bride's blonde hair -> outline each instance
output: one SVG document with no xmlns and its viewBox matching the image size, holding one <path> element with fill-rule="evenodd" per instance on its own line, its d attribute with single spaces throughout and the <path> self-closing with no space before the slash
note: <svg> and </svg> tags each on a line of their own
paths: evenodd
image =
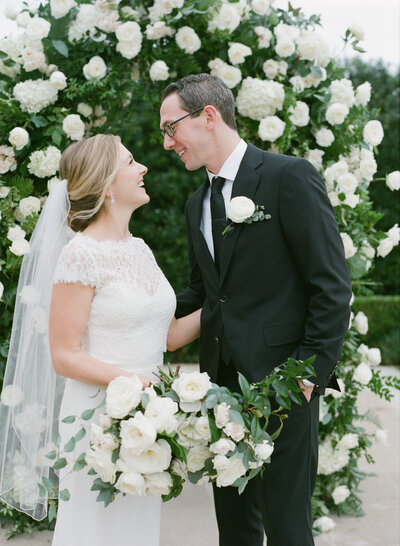
<svg viewBox="0 0 400 546">
<path fill-rule="evenodd" d="M 118 168 L 120 136 L 99 134 L 72 144 L 64 151 L 61 157 L 59 170 L 60 178 L 67 180 L 67 188 L 71 206 L 68 218 L 69 226 L 75 231 L 82 231 L 97 218 L 104 204 L 106 192 L 114 180 Z"/>
</svg>

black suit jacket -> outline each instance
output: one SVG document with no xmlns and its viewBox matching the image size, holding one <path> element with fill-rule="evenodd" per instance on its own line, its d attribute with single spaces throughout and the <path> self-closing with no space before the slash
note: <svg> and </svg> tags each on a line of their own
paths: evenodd
<svg viewBox="0 0 400 546">
<path fill-rule="evenodd" d="M 200 228 L 203 201 L 208 185 L 208 179 L 188 200 L 185 213 L 187 225 L 191 274 L 189 286 L 178 295 L 177 317 L 183 316 L 202 306 L 200 366 L 216 382 L 221 349 L 225 359 L 230 358 L 235 368 L 252 381 L 259 381 L 290 356 L 303 360 L 315 354 L 316 383 L 321 393 L 326 386 L 338 388 L 334 372 L 341 355 L 343 340 L 348 328 L 350 311 L 351 284 L 339 231 L 323 180 L 311 164 L 306 160 L 263 151 L 249 144 L 233 184 L 232 196 L 247 196 L 257 205 L 263 205 L 271 219 L 249 224 L 238 224 L 222 241 L 220 273 L 218 273 Z"/>
</svg>

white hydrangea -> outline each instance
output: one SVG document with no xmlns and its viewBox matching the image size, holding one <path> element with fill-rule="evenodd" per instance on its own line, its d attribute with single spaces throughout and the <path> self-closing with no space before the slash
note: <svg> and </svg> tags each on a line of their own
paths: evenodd
<svg viewBox="0 0 400 546">
<path fill-rule="evenodd" d="M 175 35 L 175 39 L 178 46 L 180 48 L 189 54 L 192 54 L 200 49 L 201 45 L 200 39 L 196 32 L 190 27 L 186 26 L 182 26 Z"/>
<path fill-rule="evenodd" d="M 371 84 L 367 81 L 357 87 L 355 93 L 355 105 L 360 106 L 365 106 L 369 103 L 371 96 Z"/>
<path fill-rule="evenodd" d="M 60 150 L 54 146 L 50 146 L 44 150 L 36 151 L 31 154 L 29 158 L 30 160 L 28 165 L 28 169 L 31 174 L 40 178 L 50 177 L 56 174 L 57 170 L 58 171 L 61 154 Z"/>
<path fill-rule="evenodd" d="M 20 150 L 26 146 L 28 144 L 29 140 L 29 134 L 24 128 L 20 127 L 15 127 L 10 131 L 9 138 L 9 142 L 17 149 L 15 150 Z"/>
<path fill-rule="evenodd" d="M 51 15 L 56 19 L 64 17 L 72 8 L 76 6 L 75 0 L 50 0 Z"/>
<path fill-rule="evenodd" d="M 241 43 L 235 42 L 230 42 L 228 51 L 229 61 L 234 65 L 240 64 L 244 62 L 246 57 L 252 54 L 251 48 Z"/>
<path fill-rule="evenodd" d="M 241 21 L 240 15 L 234 4 L 224 1 L 220 8 L 209 23 L 208 27 L 210 31 L 219 30 L 227 30 L 231 33 L 238 27 Z"/>
<path fill-rule="evenodd" d="M 253 29 L 255 33 L 258 38 L 258 49 L 267 48 L 269 47 L 273 34 L 268 28 L 260 26 L 258 26 Z"/>
<path fill-rule="evenodd" d="M 152 81 L 164 81 L 168 79 L 169 75 L 169 69 L 167 65 L 164 61 L 160 60 L 154 62 L 150 68 L 150 70 L 149 74 Z"/>
<path fill-rule="evenodd" d="M 326 114 L 326 120 L 332 125 L 338 125 L 342 124 L 349 113 L 349 108 L 345 105 L 341 103 L 334 103 L 329 105 Z"/>
<path fill-rule="evenodd" d="M 60 71 L 57 70 L 51 73 L 50 80 L 49 80 L 53 87 L 58 90 L 62 90 L 66 88 L 67 86 L 67 79 L 64 73 Z"/>
<path fill-rule="evenodd" d="M 239 68 L 232 66 L 218 58 L 216 58 L 209 62 L 208 65 L 211 70 L 210 73 L 212 75 L 218 77 L 231 89 L 240 83 L 242 78 L 242 74 Z"/>
<path fill-rule="evenodd" d="M 0 148 L 0 174 L 4 174 L 10 171 L 14 171 L 17 167 L 17 163 L 15 159 L 15 155 L 14 150 L 11 146 L 1 145 Z"/>
<path fill-rule="evenodd" d="M 314 166 L 316 170 L 320 171 L 322 169 L 323 165 L 323 157 L 325 153 L 323 150 L 315 149 L 309 149 L 305 156 L 306 159 Z"/>
<path fill-rule="evenodd" d="M 41 203 L 39 198 L 33 196 L 29 196 L 20 200 L 19 205 L 19 209 L 24 217 L 26 217 L 34 213 L 38 213 L 40 210 Z"/>
<path fill-rule="evenodd" d="M 273 116 L 277 110 L 282 109 L 285 93 L 283 85 L 274 81 L 266 81 L 255 78 L 248 77 L 243 81 L 236 100 L 238 110 L 241 115 L 248 117 L 254 120 L 260 120 L 267 116 Z"/>
<path fill-rule="evenodd" d="M 353 105 L 355 100 L 353 87 L 352 82 L 348 79 L 344 78 L 339 80 L 332 80 L 329 90 L 331 94 L 330 104 L 338 103 L 346 105 L 349 109 Z"/>
<path fill-rule="evenodd" d="M 389 173 L 386 178 L 386 184 L 388 188 L 392 191 L 395 191 L 400 189 L 400 171 L 394 171 L 390 173 Z"/>
<path fill-rule="evenodd" d="M 306 126 L 309 122 L 310 118 L 309 113 L 309 108 L 306 103 L 301 101 L 297 101 L 295 106 L 289 106 L 289 114 L 290 112 L 289 118 L 294 125 L 297 126 L 302 127 Z"/>
<path fill-rule="evenodd" d="M 72 114 L 65 117 L 63 121 L 63 130 L 68 137 L 72 140 L 80 140 L 84 137 L 85 125 L 84 123 L 78 114 Z"/>
<path fill-rule="evenodd" d="M 153 24 L 147 24 L 145 32 L 147 40 L 157 40 L 169 36 L 173 36 L 176 30 L 166 25 L 165 21 L 158 21 Z"/>
<path fill-rule="evenodd" d="M 345 467 L 349 461 L 349 450 L 339 446 L 333 447 L 331 437 L 327 437 L 324 441 L 319 444 L 318 469 L 318 474 L 328 475 L 338 471 Z"/>
<path fill-rule="evenodd" d="M 383 128 L 381 122 L 377 120 L 370 120 L 365 126 L 363 130 L 363 137 L 366 143 L 372 146 L 378 146 L 382 141 L 384 134 Z"/>
<path fill-rule="evenodd" d="M 327 186 L 327 189 L 332 190 L 334 189 L 334 182 L 337 182 L 341 176 L 349 172 L 348 167 L 347 161 L 341 160 L 336 162 L 328 167 L 324 172 L 325 181 Z"/>
<path fill-rule="evenodd" d="M 13 90 L 13 94 L 15 98 L 20 104 L 21 110 L 30 113 L 37 113 L 49 105 L 54 104 L 57 100 L 58 92 L 48 80 L 37 79 L 39 80 L 26 80 L 16 84 Z"/>
<path fill-rule="evenodd" d="M 322 147 L 328 147 L 334 142 L 335 138 L 334 134 L 331 130 L 324 127 L 321 127 L 315 134 L 315 138 L 318 145 Z"/>
<path fill-rule="evenodd" d="M 297 39 L 297 52 L 301 60 L 306 60 L 313 61 L 316 66 L 323 67 L 327 66 L 330 60 L 330 56 L 328 44 L 326 43 L 321 34 L 312 30 L 302 30 L 299 37 Z"/>
<path fill-rule="evenodd" d="M 84 64 L 83 71 L 84 75 L 87 80 L 96 79 L 98 80 L 103 78 L 106 75 L 107 69 L 106 65 L 103 59 L 99 56 L 93 56 L 90 60 L 85 66 Z"/>
</svg>

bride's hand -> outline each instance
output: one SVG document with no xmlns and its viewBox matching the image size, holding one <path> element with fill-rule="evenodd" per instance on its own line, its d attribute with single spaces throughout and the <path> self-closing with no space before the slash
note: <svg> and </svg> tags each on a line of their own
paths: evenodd
<svg viewBox="0 0 400 546">
<path fill-rule="evenodd" d="M 155 383 L 151 379 L 145 376 L 140 376 L 140 375 L 138 376 L 143 385 L 143 388 L 145 388 L 149 387 L 151 383 Z"/>
</svg>

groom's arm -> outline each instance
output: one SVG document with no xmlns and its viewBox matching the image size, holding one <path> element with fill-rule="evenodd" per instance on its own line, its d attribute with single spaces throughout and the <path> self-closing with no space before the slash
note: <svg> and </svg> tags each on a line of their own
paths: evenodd
<svg viewBox="0 0 400 546">
<path fill-rule="evenodd" d="M 313 355 L 317 355 L 314 364 L 317 377 L 311 379 L 316 384 L 326 388 L 340 358 L 344 338 L 348 328 L 350 312 L 351 284 L 342 242 L 332 206 L 329 200 L 323 180 L 311 164 L 306 160 L 297 159 L 290 163 L 282 173 L 279 202 L 281 223 L 287 241 L 300 273 L 307 284 L 309 292 L 309 300 L 304 337 L 292 356 L 297 359 L 304 360 Z"/>
</svg>

